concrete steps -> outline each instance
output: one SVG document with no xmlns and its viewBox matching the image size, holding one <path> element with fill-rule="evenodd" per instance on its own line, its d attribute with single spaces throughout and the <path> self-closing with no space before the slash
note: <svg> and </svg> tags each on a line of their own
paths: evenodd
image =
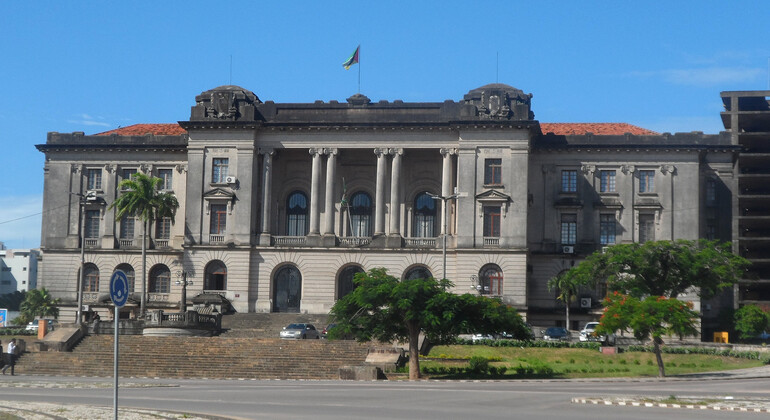
<svg viewBox="0 0 770 420">
<path fill-rule="evenodd" d="M 358 366 L 365 362 L 369 345 L 348 341 L 306 340 L 282 340 L 274 338 L 263 338 L 229 337 L 225 335 L 217 337 L 167 337 L 121 336 L 119 342 L 119 376 L 124 377 L 291 379 L 337 379 L 340 366 Z M 39 374 L 54 375 L 111 377 L 113 373 L 113 352 L 114 344 L 112 335 L 93 335 L 85 338 L 70 352 L 36 352 L 26 353 L 19 358 L 15 369 L 18 374 Z"/>
</svg>

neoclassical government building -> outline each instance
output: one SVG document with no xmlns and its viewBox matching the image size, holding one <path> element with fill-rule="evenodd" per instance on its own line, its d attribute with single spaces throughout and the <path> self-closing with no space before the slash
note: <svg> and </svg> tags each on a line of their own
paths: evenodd
<svg viewBox="0 0 770 420">
<path fill-rule="evenodd" d="M 182 277 L 193 283 L 186 287 L 190 305 L 197 295 L 218 295 L 237 312 L 327 313 L 338 298 L 350 292 L 355 273 L 381 266 L 397 278 L 446 277 L 454 283 L 454 291 L 498 296 L 537 325 L 563 324 L 564 305 L 546 285 L 548 280 L 592 253 L 614 244 L 667 239 L 733 239 L 735 168 L 741 149 L 731 132 L 661 134 L 626 124 L 540 123 L 532 110 L 532 95 L 502 83 L 470 90 L 461 100 L 430 103 L 376 102 L 359 93 L 342 102 L 282 103 L 261 100 L 255 93 L 237 86 L 222 86 L 197 95 L 188 120 L 173 124 L 140 124 L 93 135 L 51 132 L 38 149 L 46 155 L 40 284 L 62 300 L 62 318 L 75 317 L 81 250 L 84 254 L 83 304 L 94 310 L 108 310 L 109 277 L 117 268 L 127 272 L 133 289 L 132 302 L 141 301 L 141 222 L 130 217 L 118 220 L 109 206 L 122 192 L 117 184 L 139 171 L 162 179 L 162 190 L 174 193 L 180 204 L 175 220 L 158 220 L 149 231 L 146 279 L 147 309 L 179 309 Z M 585 290 L 572 305 L 573 329 L 597 317 L 603 290 Z M 738 304 L 733 295 L 700 304 L 706 326 L 721 306 Z"/>
</svg>

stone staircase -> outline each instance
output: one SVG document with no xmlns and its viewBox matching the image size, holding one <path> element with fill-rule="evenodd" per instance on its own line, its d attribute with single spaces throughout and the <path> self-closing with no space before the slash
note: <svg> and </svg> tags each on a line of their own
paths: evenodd
<svg viewBox="0 0 770 420">
<path fill-rule="evenodd" d="M 364 365 L 370 345 L 347 340 L 283 340 L 276 338 L 281 328 L 291 322 L 311 322 L 320 330 L 325 326 L 325 316 L 294 314 L 240 314 L 222 319 L 226 331 L 219 337 L 157 337 L 130 335 L 121 335 L 119 341 L 119 376 L 124 377 L 281 379 L 339 379 L 339 367 Z M 92 335 L 86 337 L 70 352 L 26 352 L 17 360 L 16 374 L 113 377 L 113 335 Z"/>
</svg>

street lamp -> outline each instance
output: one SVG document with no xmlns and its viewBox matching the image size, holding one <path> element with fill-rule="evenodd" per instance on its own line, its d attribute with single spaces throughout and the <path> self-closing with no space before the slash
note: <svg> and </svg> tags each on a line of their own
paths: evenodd
<svg viewBox="0 0 770 420">
<path fill-rule="evenodd" d="M 482 280 L 478 277 L 480 276 L 473 274 L 470 278 L 472 283 L 470 287 L 471 289 L 475 289 L 480 295 L 489 292 L 489 286 L 482 285 Z"/>
<path fill-rule="evenodd" d="M 182 289 L 180 309 L 182 314 L 186 314 L 186 289 L 188 285 L 193 285 L 193 281 L 187 279 L 187 275 L 188 273 L 184 270 L 179 270 L 175 273 L 178 279 L 175 282 L 176 285 L 181 285 Z"/>
<path fill-rule="evenodd" d="M 79 193 L 69 193 L 79 197 L 80 211 L 80 231 L 81 237 L 80 268 L 77 289 L 77 300 L 76 325 L 80 326 L 82 323 L 82 290 L 84 282 L 85 250 L 85 241 L 86 237 L 85 226 L 85 210 L 87 202 L 94 202 L 98 200 L 95 191 L 87 191 L 86 195 Z"/>
<path fill-rule="evenodd" d="M 443 267 L 442 279 L 446 279 L 446 266 L 447 264 L 446 259 L 447 237 L 448 233 L 447 226 L 447 222 L 448 218 L 447 213 L 448 206 L 447 204 L 449 200 L 455 199 L 459 197 L 457 193 L 447 196 L 436 195 L 428 193 L 431 198 L 435 200 L 441 200 L 443 204 L 443 244 L 442 249 L 443 263 L 442 267 Z"/>
</svg>

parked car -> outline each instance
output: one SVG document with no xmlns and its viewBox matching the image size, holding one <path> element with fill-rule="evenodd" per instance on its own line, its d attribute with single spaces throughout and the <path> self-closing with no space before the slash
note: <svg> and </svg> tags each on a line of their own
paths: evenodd
<svg viewBox="0 0 770 420">
<path fill-rule="evenodd" d="M 480 334 L 476 333 L 478 334 L 473 334 L 471 337 L 472 342 L 475 343 L 479 341 L 486 340 L 495 340 L 494 336 L 487 334 Z"/>
<path fill-rule="evenodd" d="M 320 335 L 319 331 L 311 324 L 301 323 L 293 323 L 283 328 L 283 330 L 279 332 L 279 337 L 283 339 L 319 339 Z"/>
<path fill-rule="evenodd" d="M 568 330 L 562 327 L 548 327 L 543 333 L 543 339 L 549 341 L 570 341 L 570 334 Z"/>
<path fill-rule="evenodd" d="M 580 332 L 579 341 L 583 342 L 594 341 L 602 342 L 606 341 L 606 336 L 602 335 L 597 335 L 595 331 L 598 326 L 599 326 L 599 322 L 588 322 Z"/>
<path fill-rule="evenodd" d="M 34 320 L 36 321 L 29 322 L 25 328 L 25 330 L 30 331 L 38 331 L 39 327 L 39 320 Z M 50 319 L 46 319 L 48 326 L 47 330 L 50 331 L 54 329 L 54 326 L 55 320 Z"/>
</svg>

